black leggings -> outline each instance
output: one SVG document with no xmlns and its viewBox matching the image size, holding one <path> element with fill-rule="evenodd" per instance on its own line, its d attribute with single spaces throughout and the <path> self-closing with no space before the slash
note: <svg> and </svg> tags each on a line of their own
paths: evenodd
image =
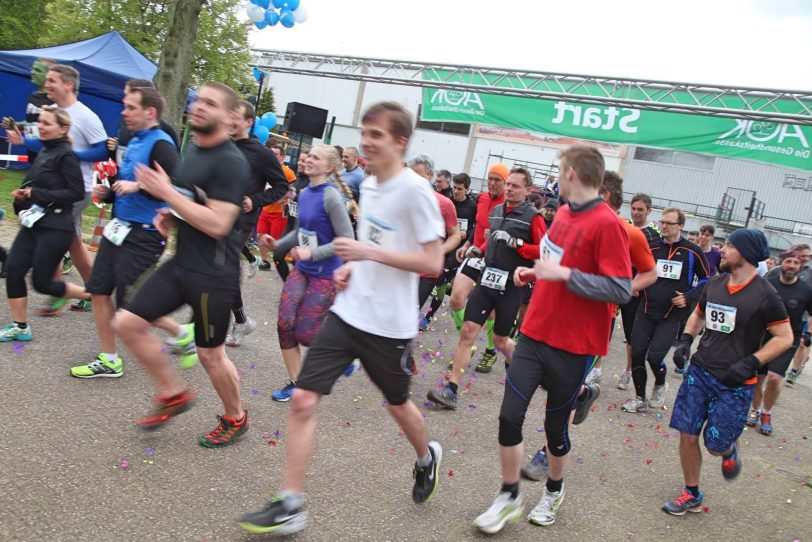
<svg viewBox="0 0 812 542">
<path fill-rule="evenodd" d="M 8 255 L 6 266 L 6 283 L 7 297 L 10 299 L 27 297 L 25 277 L 29 269 L 32 269 L 32 280 L 34 288 L 39 292 L 56 297 L 63 297 L 65 292 L 65 283 L 61 281 L 54 281 L 53 276 L 56 269 L 75 237 L 75 231 L 65 231 L 46 228 L 39 228 L 35 224 L 33 228 L 20 228 Z"/>
<path fill-rule="evenodd" d="M 546 414 L 544 424 L 548 451 L 553 455 L 559 457 L 566 455 L 571 447 L 568 435 L 569 418 L 586 376 L 594 361 L 595 356 L 573 354 L 533 340 L 523 335 L 518 340 L 507 375 L 504 394 L 499 417 L 499 444 L 503 446 L 514 446 L 523 442 L 522 428 L 529 403 L 538 387 L 544 382 L 548 390 L 546 405 Z"/>
<path fill-rule="evenodd" d="M 666 356 L 677 336 L 680 324 L 680 319 L 672 316 L 666 319 L 654 318 L 644 313 L 642 304 L 638 310 L 633 326 L 632 339 L 632 374 L 636 395 L 642 398 L 646 397 L 647 374 L 645 363 L 647 359 L 655 378 L 655 386 L 665 385 L 666 375 Z"/>
</svg>

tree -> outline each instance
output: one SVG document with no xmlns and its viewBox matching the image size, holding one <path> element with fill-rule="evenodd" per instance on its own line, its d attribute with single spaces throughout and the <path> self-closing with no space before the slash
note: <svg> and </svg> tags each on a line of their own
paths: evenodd
<svg viewBox="0 0 812 542">
<path fill-rule="evenodd" d="M 48 0 L 0 0 L 0 13 L 2 13 L 2 24 L 0 24 L 0 50 L 19 49 L 26 49 L 38 47 L 38 41 L 41 31 L 41 22 L 45 17 Z"/>
<path fill-rule="evenodd" d="M 264 85 L 263 86 L 263 91 L 256 108 L 257 116 L 261 117 L 266 112 L 275 112 L 275 106 L 273 88 L 269 86 L 266 87 L 268 77 L 266 73 Z"/>
</svg>

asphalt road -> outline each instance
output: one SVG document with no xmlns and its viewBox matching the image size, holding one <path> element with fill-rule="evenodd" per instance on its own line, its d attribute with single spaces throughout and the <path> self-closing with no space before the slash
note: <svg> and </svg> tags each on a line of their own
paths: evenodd
<svg viewBox="0 0 812 542">
<path fill-rule="evenodd" d="M 132 423 L 149 409 L 152 390 L 146 374 L 126 352 L 124 378 L 81 380 L 69 377 L 69 366 L 92 359 L 98 350 L 91 315 L 67 312 L 55 318 L 30 317 L 35 340 L 22 345 L 0 344 L 3 375 L 0 386 L 7 414 L 0 421 L 0 541 L 250 541 L 264 538 L 243 532 L 234 519 L 261 506 L 280 484 L 288 406 L 271 401 L 271 392 L 286 380 L 276 337 L 275 318 L 281 283 L 274 272 L 262 272 L 243 287 L 248 311 L 261 325 L 240 347 L 228 351 L 242 373 L 242 392 L 253 423 L 249 432 L 237 445 L 216 451 L 198 446 L 196 438 L 214 427 L 220 404 L 199 365 L 183 375 L 201 395 L 197 406 L 156 433 L 140 433 Z M 614 388 L 623 359 L 622 333 L 616 333 L 604 370 L 603 393 L 586 422 L 571 432 L 574 445 L 566 481 L 566 498 L 555 525 L 541 528 L 519 520 L 495 536 L 504 540 L 535 540 L 545 537 L 582 541 L 725 540 L 791 541 L 812 539 L 812 489 L 806 485 L 812 478 L 812 374 L 803 374 L 794 389 L 785 389 L 774 412 L 775 433 L 770 438 L 747 430 L 742 439 L 743 472 L 736 482 L 724 482 L 717 459 L 707 457 L 702 473 L 705 513 L 672 518 L 659 509 L 682 488 L 675 432 L 667 427 L 671 410 L 645 414 L 624 414 L 618 408 L 630 394 Z M 431 435 L 444 445 L 441 485 L 432 502 L 418 507 L 410 499 L 413 452 L 381 404 L 381 397 L 363 372 L 341 381 L 319 410 L 316 452 L 308 470 L 309 528 L 290 540 L 339 541 L 461 541 L 485 539 L 470 522 L 489 506 L 499 484 L 496 430 L 505 372 L 499 364 L 491 375 L 465 378 L 471 385 L 457 412 L 431 410 L 424 404 L 426 391 L 440 381 L 456 337 L 449 314 L 444 312 L 431 330 L 420 336 L 421 372 L 413 381 L 413 398 L 427 418 Z M 529 449 L 542 445 L 543 395 L 538 395 L 528 413 L 524 436 Z M 542 491 L 539 483 L 522 483 L 528 512 Z M 14 229 L 7 223 L 0 227 L 2 243 L 7 246 Z M 669 406 L 681 380 L 670 374 Z M 0 322 L 10 320 L 6 303 L 0 305 Z M 32 307 L 42 298 L 34 293 Z"/>
</svg>

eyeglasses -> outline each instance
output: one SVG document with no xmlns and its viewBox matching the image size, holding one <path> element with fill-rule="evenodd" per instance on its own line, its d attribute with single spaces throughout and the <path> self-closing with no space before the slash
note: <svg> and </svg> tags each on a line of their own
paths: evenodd
<svg viewBox="0 0 812 542">
<path fill-rule="evenodd" d="M 673 226 L 680 225 L 680 223 L 678 222 L 671 222 L 660 220 L 657 222 L 662 226 Z"/>
</svg>

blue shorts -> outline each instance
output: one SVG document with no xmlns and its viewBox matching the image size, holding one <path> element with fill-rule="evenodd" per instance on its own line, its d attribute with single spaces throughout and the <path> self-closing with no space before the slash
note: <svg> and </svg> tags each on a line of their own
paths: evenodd
<svg viewBox="0 0 812 542">
<path fill-rule="evenodd" d="M 707 370 L 691 363 L 684 377 L 673 406 L 670 427 L 684 433 L 698 436 L 702 431 L 706 448 L 712 453 L 723 453 L 729 450 L 743 431 L 755 389 L 755 385 L 744 385 L 737 388 L 729 388 L 720 382 Z"/>
</svg>

